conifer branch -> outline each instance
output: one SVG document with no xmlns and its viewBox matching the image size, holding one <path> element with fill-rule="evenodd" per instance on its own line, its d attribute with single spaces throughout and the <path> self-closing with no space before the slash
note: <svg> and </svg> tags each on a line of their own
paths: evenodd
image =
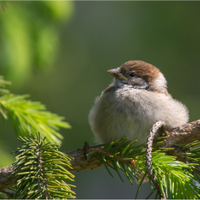
<svg viewBox="0 0 200 200">
<path fill-rule="evenodd" d="M 36 136 L 30 135 L 26 137 L 20 137 L 20 141 L 24 144 L 13 153 L 16 155 L 16 159 L 14 163 L 12 168 L 14 172 L 15 179 L 14 187 L 15 193 L 14 198 L 27 199 L 48 199 L 61 198 L 66 199 L 71 198 L 75 198 L 75 192 L 71 190 L 71 187 L 76 187 L 72 184 L 68 184 L 64 181 L 73 181 L 74 175 L 67 170 L 64 166 L 71 168 L 70 162 L 71 158 L 66 154 L 59 151 L 60 146 L 47 142 L 45 137 L 42 138 L 38 132 Z"/>
<path fill-rule="evenodd" d="M 172 155 L 176 156 L 178 160 L 194 163 L 196 161 L 189 159 L 189 154 L 184 154 L 184 152 L 180 150 L 179 146 L 175 146 L 176 144 L 180 145 L 181 144 L 187 144 L 197 139 L 199 139 L 200 135 L 200 120 L 196 120 L 198 121 L 191 122 L 173 129 L 168 132 L 167 135 L 163 141 L 163 142 L 156 146 L 154 149 L 155 150 L 159 148 L 163 149 L 166 153 L 168 155 Z M 89 146 L 85 144 L 83 148 L 71 151 L 64 152 L 68 155 L 74 158 L 70 161 L 72 169 L 66 169 L 70 172 L 76 172 L 100 167 L 104 165 L 104 163 L 93 156 L 88 160 L 87 155 L 89 152 L 100 149 L 100 148 L 105 145 L 98 145 L 90 147 Z M 0 190 L 2 190 L 10 187 L 13 183 L 14 177 L 10 178 L 8 177 L 13 174 L 12 167 L 12 165 L 2 168 L 0 168 Z M 195 168 L 198 174 L 200 174 L 200 168 L 198 164 Z"/>
<path fill-rule="evenodd" d="M 194 141 L 199 138 L 200 130 L 200 120 L 198 120 L 173 129 L 168 132 L 164 131 L 159 135 L 162 136 L 155 139 L 155 141 L 152 156 L 152 160 L 155 176 L 160 178 L 157 179 L 163 194 L 165 187 L 167 198 L 171 197 L 176 198 L 196 198 L 200 197 L 199 193 L 199 189 L 197 185 L 200 181 L 200 172 L 199 168 L 200 160 L 200 141 Z M 70 162 L 71 168 L 64 166 L 68 172 L 76 172 L 88 169 L 96 168 L 105 165 L 109 173 L 112 175 L 108 168 L 110 167 L 116 171 L 123 182 L 122 176 L 118 173 L 118 168 L 127 174 L 126 175 L 132 185 L 133 183 L 131 179 L 136 179 L 141 181 L 141 176 L 138 176 L 138 172 L 144 174 L 143 179 L 146 175 L 145 159 L 145 155 L 141 153 L 139 146 L 132 148 L 131 147 L 134 142 L 128 141 L 126 139 L 122 139 L 116 142 L 117 144 L 112 143 L 105 145 L 98 145 L 91 147 L 85 141 L 84 148 L 66 152 L 65 153 L 69 156 L 74 158 Z M 11 187 L 16 179 L 12 165 L 0 169 L 0 190 L 6 189 Z M 170 184 L 174 182 L 177 187 L 184 187 L 185 192 L 182 193 L 174 193 L 170 188 L 176 187 Z M 188 193 L 185 191 L 191 191 Z"/>
<path fill-rule="evenodd" d="M 28 99 L 29 95 L 19 95 L 11 94 L 9 90 L 5 89 L 7 85 L 11 85 L 11 82 L 4 80 L 4 76 L 0 76 L 0 113 L 5 120 L 10 119 L 14 127 L 16 133 L 18 137 L 20 136 L 24 137 L 31 133 L 35 135 L 39 132 L 50 142 L 56 144 L 61 144 L 61 141 L 64 137 L 58 132 L 60 128 L 68 128 L 72 127 L 68 123 L 64 121 L 64 117 L 61 117 L 46 110 L 45 106 L 39 102 L 34 102 Z"/>
<path fill-rule="evenodd" d="M 39 102 L 34 102 L 30 100 L 26 99 L 30 96 L 28 95 L 22 95 L 6 94 L 0 97 L 0 112 L 6 121 L 9 117 L 12 122 L 16 133 L 18 137 L 21 136 L 25 137 L 26 136 L 30 133 L 36 134 L 36 132 L 40 132 L 44 136 L 48 139 L 47 140 L 55 144 L 60 144 L 63 137 L 58 131 L 61 128 L 70 128 L 70 125 L 66 122 L 63 121 L 65 117 L 61 117 L 46 110 L 46 107 Z"/>
</svg>

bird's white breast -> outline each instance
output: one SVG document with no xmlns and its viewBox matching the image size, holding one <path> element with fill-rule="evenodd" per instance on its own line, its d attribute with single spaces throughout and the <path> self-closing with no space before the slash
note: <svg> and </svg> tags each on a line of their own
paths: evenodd
<svg viewBox="0 0 200 200">
<path fill-rule="evenodd" d="M 100 143 L 108 143 L 116 140 L 122 137 L 127 137 L 131 140 L 138 140 L 138 144 L 145 143 L 150 129 L 155 122 L 159 120 L 164 121 L 167 127 L 175 127 L 188 122 L 188 112 L 185 106 L 176 100 L 172 99 L 172 97 L 164 94 L 145 90 L 140 90 L 132 88 L 131 89 L 129 85 L 125 85 L 120 88 L 103 93 L 96 101 L 95 104 L 91 110 L 89 116 L 89 122 L 96 139 Z"/>
</svg>

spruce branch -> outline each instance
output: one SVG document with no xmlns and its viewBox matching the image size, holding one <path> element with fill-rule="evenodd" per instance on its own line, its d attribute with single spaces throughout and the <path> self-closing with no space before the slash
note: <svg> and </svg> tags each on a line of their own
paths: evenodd
<svg viewBox="0 0 200 200">
<path fill-rule="evenodd" d="M 130 183 L 133 185 L 133 181 L 131 180 L 135 179 L 140 180 L 139 172 L 135 165 L 136 159 L 137 156 L 144 154 L 144 149 L 140 149 L 142 145 L 137 146 L 133 146 L 133 144 L 137 142 L 135 141 L 128 141 L 127 138 L 122 138 L 118 140 L 107 145 L 103 146 L 99 149 L 96 149 L 92 148 L 88 150 L 89 154 L 88 152 L 87 156 L 89 160 L 92 156 L 94 156 L 102 162 L 105 166 L 109 174 L 113 177 L 113 176 L 109 168 L 114 169 L 117 173 L 122 181 L 124 182 L 124 181 L 119 172 L 119 170 L 124 172 Z"/>
<path fill-rule="evenodd" d="M 14 127 L 16 133 L 19 138 L 19 136 L 26 137 L 29 133 L 36 134 L 36 132 L 40 132 L 44 136 L 48 139 L 47 140 L 55 144 L 60 144 L 63 136 L 58 132 L 60 128 L 70 128 L 70 126 L 67 122 L 63 122 L 64 118 L 50 112 L 46 111 L 46 107 L 39 102 L 34 102 L 27 99 L 30 95 L 20 95 L 8 94 L 9 92 L 8 90 L 2 89 L 11 82 L 5 81 L 0 75 L 0 94 L 3 94 L 0 97 L 0 112 L 5 120 L 10 119 Z"/>
<path fill-rule="evenodd" d="M 159 195 L 161 199 L 170 198 L 185 198 L 192 199 L 200 197 L 200 189 L 195 182 L 199 183 L 192 174 L 197 164 L 192 163 L 190 164 L 178 161 L 176 157 L 167 155 L 159 150 L 153 152 L 153 154 L 151 150 L 153 141 L 153 136 L 159 127 L 164 123 L 160 122 L 154 125 L 148 138 L 147 142 L 152 144 L 147 144 L 147 148 L 146 155 L 144 153 L 144 149 L 139 148 L 142 146 L 131 146 L 136 142 L 130 141 L 125 140 L 127 139 L 121 139 L 113 143 L 104 146 L 96 150 L 91 148 L 91 153 L 87 154 L 89 158 L 94 155 L 98 159 L 99 159 L 103 162 L 109 174 L 113 176 L 109 168 L 114 169 L 117 173 L 122 181 L 123 180 L 119 172 L 119 170 L 123 171 L 126 175 L 131 184 L 133 184 L 133 179 L 137 179 L 141 183 L 145 177 L 145 170 L 148 172 L 148 176 L 155 186 Z M 184 191 L 179 191 L 179 188 L 184 188 Z M 189 189 L 190 193 L 186 193 Z M 143 179 L 141 178 L 144 173 Z M 176 184 L 176 187 L 173 185 Z"/>
<path fill-rule="evenodd" d="M 176 128 L 164 133 L 162 137 L 158 138 L 153 145 L 154 147 L 152 155 L 152 164 L 154 172 L 156 177 L 160 177 L 158 180 L 160 184 L 164 189 L 167 198 L 183 197 L 185 194 L 184 190 L 187 189 L 196 188 L 190 192 L 184 197 L 187 198 L 197 195 L 198 187 L 200 176 L 199 164 L 200 146 L 199 142 L 195 141 L 200 133 L 200 120 L 189 123 L 183 126 Z M 84 145 L 84 148 L 66 152 L 70 156 L 74 158 L 70 161 L 71 163 L 72 169 L 67 168 L 69 172 L 74 172 L 99 167 L 105 164 L 94 156 L 90 157 L 90 153 L 94 151 L 101 152 L 106 156 L 109 156 L 109 152 L 104 151 L 105 147 L 102 152 L 101 147 L 106 145 L 99 145 L 91 147 Z M 145 175 L 146 170 L 145 158 L 145 154 L 141 155 L 138 151 L 138 155 L 135 155 L 135 159 L 125 161 L 131 163 L 133 167 L 136 166 L 139 168 L 140 172 L 142 171 Z M 123 161 L 124 157 L 120 155 L 112 153 L 114 155 L 114 159 L 118 159 Z M 174 133 L 176 133 L 177 146 L 174 142 Z M 183 188 L 179 191 L 183 191 L 181 194 L 176 192 L 178 188 Z M 111 150 L 113 148 L 112 144 L 111 146 L 107 145 Z M 184 140 L 183 137 L 187 137 L 187 140 Z M 10 174 L 13 174 L 13 171 L 10 171 Z M 0 178 L 0 187 L 2 180 Z M 117 145 L 113 147 L 117 149 Z M 179 184 L 172 185 L 177 182 Z M 9 168 L 9 166 L 4 168 L 5 169 Z M 0 177 L 2 174 L 0 170 Z M 182 140 L 183 144 L 180 144 Z M 4 181 L 6 178 L 4 175 Z M 161 140 L 163 142 L 158 142 Z M 190 142 L 187 144 L 188 140 Z M 90 158 L 88 161 L 88 156 Z M 169 171 L 171 173 L 169 176 Z M 174 189 L 169 189 L 175 187 Z M 5 189 L 6 187 L 0 189 Z M 158 151 L 156 150 L 161 149 Z"/>
<path fill-rule="evenodd" d="M 59 145 L 54 145 L 45 141 L 45 138 L 41 138 L 40 134 L 36 134 L 36 136 L 30 135 L 27 137 L 20 137 L 21 142 L 24 144 L 15 152 L 16 156 L 16 160 L 12 167 L 14 172 L 13 174 L 16 178 L 14 186 L 16 193 L 13 198 L 26 199 L 44 199 L 61 198 L 65 199 L 70 198 L 75 198 L 74 193 L 70 188 L 75 186 L 70 184 L 66 184 L 64 180 L 69 181 L 73 181 L 74 176 L 68 170 L 63 167 L 71 168 L 70 163 L 71 158 L 62 152 L 58 151 Z"/>
<path fill-rule="evenodd" d="M 163 195 L 160 197 L 162 198 L 166 196 L 166 198 L 177 199 L 199 199 L 200 197 L 200 189 L 195 182 L 197 182 L 196 178 L 194 177 L 193 172 L 195 171 L 195 167 L 193 167 L 197 164 L 191 163 L 186 163 L 176 160 L 178 159 L 174 156 L 170 156 L 163 153 L 159 150 L 158 150 L 152 153 L 152 164 L 156 179 L 159 185 L 159 187 Z M 180 188 L 182 188 L 185 190 L 180 190 Z M 190 191 L 189 193 L 186 191 Z"/>
</svg>

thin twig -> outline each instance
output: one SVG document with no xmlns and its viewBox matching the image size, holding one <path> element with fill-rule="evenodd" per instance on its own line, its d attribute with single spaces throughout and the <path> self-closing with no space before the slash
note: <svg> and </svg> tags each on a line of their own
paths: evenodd
<svg viewBox="0 0 200 200">
<path fill-rule="evenodd" d="M 156 188 L 161 199 L 166 199 L 165 194 L 163 195 L 160 188 L 159 184 L 156 178 L 156 177 L 153 172 L 152 161 L 152 154 L 153 140 L 155 135 L 159 128 L 163 126 L 164 124 L 164 122 L 163 121 L 159 121 L 155 123 L 151 129 L 147 139 L 146 148 L 146 160 L 147 172 L 149 176 Z"/>
</svg>

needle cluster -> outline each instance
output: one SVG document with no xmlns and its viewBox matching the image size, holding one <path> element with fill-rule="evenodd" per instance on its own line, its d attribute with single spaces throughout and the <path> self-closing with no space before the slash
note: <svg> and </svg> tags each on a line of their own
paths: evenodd
<svg viewBox="0 0 200 200">
<path fill-rule="evenodd" d="M 20 137 L 21 142 L 24 144 L 16 150 L 16 160 L 13 165 L 14 172 L 13 174 L 16 178 L 14 188 L 16 191 L 14 198 L 25 199 L 49 199 L 56 198 L 60 199 L 75 198 L 74 193 L 70 188 L 75 186 L 67 183 L 66 185 L 65 181 L 73 181 L 74 175 L 69 172 L 66 168 L 71 168 L 70 162 L 71 158 L 67 154 L 63 153 L 58 150 L 59 146 L 46 142 L 45 138 L 42 138 L 39 133 L 36 136 L 30 135 L 24 138 Z"/>
<path fill-rule="evenodd" d="M 158 183 L 163 196 L 167 198 L 176 199 L 196 199 L 200 198 L 200 190 L 199 183 L 200 177 L 196 171 L 197 163 L 191 163 L 179 161 L 176 156 L 166 155 L 164 148 L 153 152 L 152 155 L 152 165 L 154 174 Z M 92 155 L 99 159 L 104 163 L 107 170 L 112 177 L 113 176 L 110 170 L 111 169 L 115 170 L 119 176 L 122 181 L 123 181 L 120 171 L 126 174 L 127 178 L 133 186 L 133 180 L 136 179 L 140 183 L 135 198 L 137 198 L 141 185 L 144 179 L 147 177 L 152 188 L 152 193 L 147 197 L 149 198 L 153 193 L 157 198 L 158 196 L 157 190 L 153 187 L 151 178 L 147 174 L 145 149 L 140 145 L 138 147 L 136 141 L 129 141 L 126 139 L 121 139 L 116 141 L 102 147 L 100 149 L 91 151 L 88 155 L 88 160 Z M 193 144 L 193 148 L 189 150 L 192 152 L 190 159 L 191 158 L 195 159 L 193 155 L 194 151 L 200 153 L 200 146 L 195 148 Z M 191 148 L 191 145 L 184 148 Z M 196 155 L 199 161 L 199 158 L 197 154 Z"/>
</svg>

